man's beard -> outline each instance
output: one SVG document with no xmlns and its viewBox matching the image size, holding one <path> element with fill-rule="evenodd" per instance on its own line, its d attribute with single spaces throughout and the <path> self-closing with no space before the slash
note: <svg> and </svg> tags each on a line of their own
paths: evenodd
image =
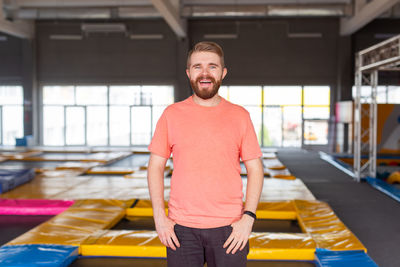
<svg viewBox="0 0 400 267">
<path fill-rule="evenodd" d="M 211 76 L 201 76 L 194 80 L 190 80 L 190 84 L 196 95 L 197 96 L 205 100 L 209 99 L 213 97 L 217 94 L 219 89 L 222 82 L 222 79 L 216 80 Z M 202 79 L 206 79 L 211 80 L 212 85 L 212 89 L 209 91 L 200 89 L 198 85 Z"/>
</svg>

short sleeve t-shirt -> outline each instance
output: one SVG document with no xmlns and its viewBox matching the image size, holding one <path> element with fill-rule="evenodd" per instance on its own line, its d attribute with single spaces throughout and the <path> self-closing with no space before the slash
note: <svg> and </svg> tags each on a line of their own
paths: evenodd
<svg viewBox="0 0 400 267">
<path fill-rule="evenodd" d="M 248 112 L 240 106 L 231 103 L 222 98 L 218 106 L 206 107 L 196 104 L 191 96 L 185 100 L 168 106 L 158 121 L 149 149 L 152 153 L 168 159 L 173 154 L 174 169 L 172 174 L 168 217 L 177 223 L 184 226 L 196 228 L 212 228 L 228 225 L 241 218 L 243 207 L 243 199 L 240 158 L 244 161 L 261 157 L 262 155 L 254 129 Z"/>
</svg>

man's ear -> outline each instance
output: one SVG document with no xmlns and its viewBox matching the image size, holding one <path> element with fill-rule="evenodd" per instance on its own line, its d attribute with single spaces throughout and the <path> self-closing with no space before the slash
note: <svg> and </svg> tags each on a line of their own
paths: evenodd
<svg viewBox="0 0 400 267">
<path fill-rule="evenodd" d="M 189 69 L 186 69 L 186 73 L 189 79 L 190 79 Z"/>
<path fill-rule="evenodd" d="M 223 70 L 222 79 L 224 79 L 227 74 L 227 68 L 224 67 Z"/>
</svg>

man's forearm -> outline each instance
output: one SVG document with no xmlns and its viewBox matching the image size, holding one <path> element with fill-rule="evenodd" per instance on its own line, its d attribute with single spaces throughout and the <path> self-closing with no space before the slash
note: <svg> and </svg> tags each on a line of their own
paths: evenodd
<svg viewBox="0 0 400 267">
<path fill-rule="evenodd" d="M 261 159 L 256 159 L 251 162 L 246 163 L 247 173 L 248 173 L 247 178 L 247 185 L 246 194 L 245 209 L 255 213 L 257 208 L 261 193 L 263 185 L 264 178 L 264 174 L 263 167 Z"/>
<path fill-rule="evenodd" d="M 156 220 L 165 216 L 164 195 L 164 170 L 165 162 L 163 165 L 163 161 L 159 159 L 156 159 L 152 156 L 149 163 L 148 172 L 148 183 L 149 189 L 153 210 L 153 215 Z"/>
</svg>

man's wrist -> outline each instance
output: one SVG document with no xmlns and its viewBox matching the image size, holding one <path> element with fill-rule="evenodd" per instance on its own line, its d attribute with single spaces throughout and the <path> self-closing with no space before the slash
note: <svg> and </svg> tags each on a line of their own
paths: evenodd
<svg viewBox="0 0 400 267">
<path fill-rule="evenodd" d="M 256 214 L 250 211 L 246 210 L 243 212 L 243 215 L 246 215 L 254 219 L 255 221 L 257 218 Z"/>
</svg>

